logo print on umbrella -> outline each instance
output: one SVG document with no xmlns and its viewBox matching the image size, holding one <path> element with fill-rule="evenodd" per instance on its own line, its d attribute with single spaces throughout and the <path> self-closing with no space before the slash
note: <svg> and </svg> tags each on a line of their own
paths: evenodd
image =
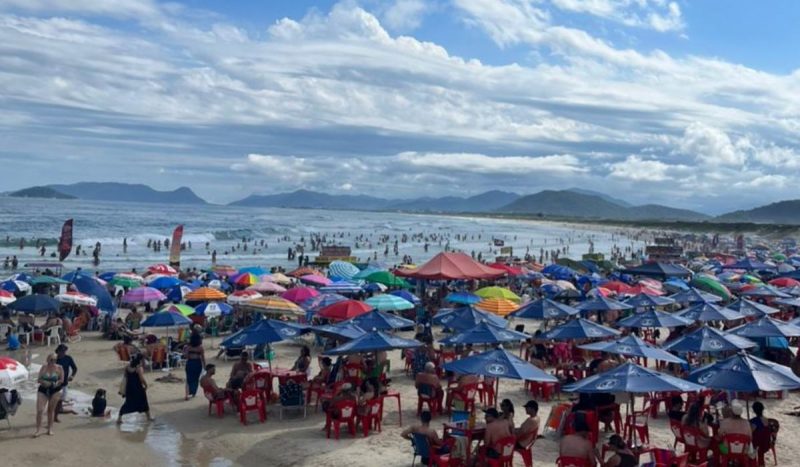
<svg viewBox="0 0 800 467">
<path fill-rule="evenodd" d="M 587 335 L 590 336 L 594 337 L 601 336 L 602 334 L 599 330 L 595 329 L 588 329 L 587 331 Z"/>
<path fill-rule="evenodd" d="M 614 379 L 609 379 L 599 383 L 596 385 L 596 389 L 601 390 L 609 390 L 617 386 L 618 384 L 618 380 Z"/>
<path fill-rule="evenodd" d="M 618 351 L 623 354 L 629 354 L 633 352 L 633 348 L 631 346 L 625 345 L 623 345 L 618 347 Z"/>
<path fill-rule="evenodd" d="M 723 345 L 721 341 L 717 339 L 712 339 L 708 341 L 708 347 L 711 349 L 719 349 L 723 348 Z"/>
<path fill-rule="evenodd" d="M 504 375 L 507 373 L 507 369 L 505 365 L 498 363 L 491 363 L 486 366 L 486 370 L 489 374 L 496 375 Z"/>
<path fill-rule="evenodd" d="M 716 371 L 710 371 L 698 378 L 698 383 L 703 384 L 707 383 L 709 381 L 713 378 L 716 373 Z"/>
<path fill-rule="evenodd" d="M 503 339 L 513 340 L 514 338 L 514 337 L 511 333 L 503 331 L 503 332 L 498 333 L 499 337 L 500 337 Z"/>
<path fill-rule="evenodd" d="M 649 327 L 654 325 L 655 323 L 653 319 L 646 318 L 641 320 L 641 326 L 645 327 Z"/>
<path fill-rule="evenodd" d="M 293 337 L 297 335 L 298 333 L 295 329 L 289 328 L 283 328 L 278 332 L 284 336 L 289 337 Z"/>
</svg>

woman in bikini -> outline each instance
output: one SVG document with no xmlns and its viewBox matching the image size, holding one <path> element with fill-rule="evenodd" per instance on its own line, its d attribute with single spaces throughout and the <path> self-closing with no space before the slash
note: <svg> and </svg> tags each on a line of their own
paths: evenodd
<svg viewBox="0 0 800 467">
<path fill-rule="evenodd" d="M 46 363 L 42 367 L 39 373 L 38 380 L 36 422 L 36 431 L 33 436 L 38 437 L 40 433 L 44 412 L 47 411 L 47 435 L 53 435 L 52 427 L 55 416 L 55 412 L 61 395 L 61 391 L 64 380 L 63 369 L 57 363 L 57 358 L 55 354 L 49 354 L 46 359 Z"/>
</svg>

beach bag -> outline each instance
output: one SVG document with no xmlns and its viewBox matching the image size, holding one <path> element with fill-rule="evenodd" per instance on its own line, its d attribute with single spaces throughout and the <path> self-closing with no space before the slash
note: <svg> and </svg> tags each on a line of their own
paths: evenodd
<svg viewBox="0 0 800 467">
<path fill-rule="evenodd" d="M 118 392 L 119 395 L 124 398 L 126 395 L 127 377 L 127 370 L 124 374 L 122 379 L 120 385 Z"/>
</svg>

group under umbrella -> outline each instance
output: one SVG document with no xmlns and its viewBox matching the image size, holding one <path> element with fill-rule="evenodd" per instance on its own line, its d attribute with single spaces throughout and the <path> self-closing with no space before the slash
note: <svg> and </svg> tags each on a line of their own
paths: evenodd
<svg viewBox="0 0 800 467">
<path fill-rule="evenodd" d="M 221 346 L 228 348 L 241 348 L 269 344 L 288 339 L 292 339 L 308 331 L 308 327 L 300 324 L 268 319 L 263 319 L 239 331 L 222 341 Z"/>
<path fill-rule="evenodd" d="M 559 382 L 556 377 L 533 365 L 523 360 L 504 349 L 499 348 L 443 364 L 444 369 L 459 374 L 465 374 L 496 378 L 505 378 L 532 381 L 547 382 Z"/>
</svg>

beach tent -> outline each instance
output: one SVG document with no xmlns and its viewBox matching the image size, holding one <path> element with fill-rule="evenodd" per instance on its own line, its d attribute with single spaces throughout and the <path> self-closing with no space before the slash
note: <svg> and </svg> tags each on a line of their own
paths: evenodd
<svg viewBox="0 0 800 467">
<path fill-rule="evenodd" d="M 480 263 L 463 253 L 451 252 L 443 252 L 438 254 L 417 269 L 407 270 L 398 269 L 394 273 L 399 276 L 410 277 L 418 279 L 437 280 L 493 279 L 505 275 L 505 271 L 494 269 Z"/>
<path fill-rule="evenodd" d="M 642 276 L 653 277 L 665 280 L 671 278 L 684 278 L 689 277 L 693 274 L 690 270 L 678 265 L 668 263 L 652 262 L 629 268 L 622 271 L 622 273 L 637 276 Z"/>
</svg>

